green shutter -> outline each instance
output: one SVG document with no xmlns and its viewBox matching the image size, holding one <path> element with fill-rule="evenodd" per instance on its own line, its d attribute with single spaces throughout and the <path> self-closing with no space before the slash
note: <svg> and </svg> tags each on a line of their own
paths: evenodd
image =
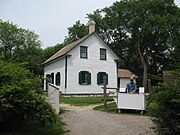
<svg viewBox="0 0 180 135">
<path fill-rule="evenodd" d="M 61 74 L 59 72 L 59 85 L 61 85 Z"/>
<path fill-rule="evenodd" d="M 91 73 L 88 72 L 88 84 L 91 84 Z"/>
<path fill-rule="evenodd" d="M 79 84 L 82 84 L 82 72 L 79 72 Z"/>
<path fill-rule="evenodd" d="M 58 82 L 57 83 L 58 78 L 58 74 L 56 74 L 55 83 L 56 86 Z"/>
<path fill-rule="evenodd" d="M 47 74 L 46 77 L 46 90 L 48 90 L 48 83 L 50 83 L 50 79 L 51 75 L 49 74 Z"/>
<path fill-rule="evenodd" d="M 54 73 L 51 73 L 51 83 L 54 84 Z"/>
<path fill-rule="evenodd" d="M 54 83 L 58 86 L 60 86 L 60 73 L 59 71 L 56 75 L 56 81 L 55 82 L 57 83 Z"/>
<path fill-rule="evenodd" d="M 97 84 L 100 85 L 100 73 L 98 71 L 97 76 Z"/>
<path fill-rule="evenodd" d="M 104 85 L 104 77 L 108 78 L 106 76 L 106 72 L 101 72 L 101 76 L 102 80 L 101 84 Z M 107 81 L 106 82 L 107 84 Z"/>
</svg>

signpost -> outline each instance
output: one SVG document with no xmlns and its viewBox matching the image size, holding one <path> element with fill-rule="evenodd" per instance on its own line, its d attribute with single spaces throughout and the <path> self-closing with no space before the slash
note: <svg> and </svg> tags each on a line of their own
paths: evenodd
<svg viewBox="0 0 180 135">
<path fill-rule="evenodd" d="M 106 76 L 103 76 L 103 82 L 104 88 L 103 86 L 104 99 L 104 111 L 108 110 L 107 109 L 107 100 L 106 87 Z"/>
</svg>

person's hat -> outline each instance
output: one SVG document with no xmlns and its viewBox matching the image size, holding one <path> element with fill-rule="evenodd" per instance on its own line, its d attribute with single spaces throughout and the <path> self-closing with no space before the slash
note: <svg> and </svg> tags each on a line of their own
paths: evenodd
<svg viewBox="0 0 180 135">
<path fill-rule="evenodd" d="M 132 78 L 130 78 L 130 81 L 134 81 L 134 79 Z"/>
<path fill-rule="evenodd" d="M 130 79 L 132 79 L 132 81 L 135 77 L 135 75 L 132 75 Z"/>
</svg>

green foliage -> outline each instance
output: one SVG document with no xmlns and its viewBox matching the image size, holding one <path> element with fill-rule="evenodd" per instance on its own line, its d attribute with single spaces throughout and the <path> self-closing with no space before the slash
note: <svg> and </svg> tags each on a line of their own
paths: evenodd
<svg viewBox="0 0 180 135">
<path fill-rule="evenodd" d="M 58 118 L 57 121 L 58 122 L 52 125 L 51 123 L 47 123 L 45 127 L 42 127 L 41 123 L 38 121 L 30 121 L 26 122 L 21 125 L 21 130 L 16 131 L 12 133 L 4 133 L 0 135 L 63 135 L 64 133 L 64 131 L 62 127 L 63 127 L 64 123 L 60 121 L 62 121 L 62 120 Z"/>
<path fill-rule="evenodd" d="M 156 126 L 155 128 L 158 134 L 163 135 L 176 135 L 180 134 L 180 93 L 180 81 L 179 77 L 176 83 L 168 82 L 166 82 L 161 86 L 157 88 L 155 88 L 151 91 L 149 99 L 148 108 L 151 109 L 151 115 L 152 113 L 155 118 L 153 120 L 153 121 Z"/>
<path fill-rule="evenodd" d="M 88 27 L 85 25 L 80 23 L 80 21 L 76 21 L 76 22 L 73 26 L 68 28 L 68 35 L 69 36 L 65 37 L 64 44 L 69 44 L 83 37 L 88 34 Z"/>
<path fill-rule="evenodd" d="M 5 61 L 12 61 L 20 63 L 24 62 L 28 63 L 27 64 L 25 68 L 29 69 L 29 70 L 38 75 L 43 74 L 43 71 L 41 67 L 42 57 L 42 49 L 40 48 L 41 44 L 41 43 L 38 38 L 39 38 L 38 35 L 37 35 L 32 31 L 21 28 L 16 25 L 15 25 L 12 23 L 0 20 L 0 59 L 4 60 Z"/>
<path fill-rule="evenodd" d="M 47 60 L 49 58 L 54 54 L 64 47 L 64 44 L 57 44 L 57 45 L 50 47 L 45 48 L 43 51 L 43 61 Z"/>
<path fill-rule="evenodd" d="M 148 66 L 147 69 L 149 74 L 162 76 L 161 70 L 165 69 L 174 68 L 173 65 L 177 65 L 179 61 L 179 48 L 179 33 L 180 17 L 179 19 L 180 12 L 179 8 L 175 5 L 173 0 L 123 0 L 116 2 L 111 6 L 105 8 L 101 10 L 97 10 L 92 14 L 88 14 L 88 18 L 95 20 L 97 28 L 98 33 L 105 42 L 111 46 L 121 59 L 120 68 L 128 68 L 139 76 L 142 76 L 142 71 L 144 68 L 140 62 L 144 62 Z M 152 84 L 157 84 L 159 80 L 152 79 Z M 140 53 L 143 56 L 140 59 Z"/>
<path fill-rule="evenodd" d="M 16 63 L 10 63 L 4 62 L 0 60 L 0 109 L 0 131 L 8 131 L 16 129 L 17 130 L 20 128 L 22 123 L 26 121 L 33 120 L 37 120 L 43 124 L 43 125 L 48 121 L 52 123 L 55 122 L 57 116 L 56 115 L 50 104 L 48 103 L 47 99 L 42 93 L 41 83 L 42 83 L 40 78 L 36 77 L 31 73 L 23 68 L 22 65 Z"/>
</svg>

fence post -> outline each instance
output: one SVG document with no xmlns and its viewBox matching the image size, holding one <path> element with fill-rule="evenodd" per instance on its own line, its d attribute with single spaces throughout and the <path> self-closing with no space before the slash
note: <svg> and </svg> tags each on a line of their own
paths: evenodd
<svg viewBox="0 0 180 135">
<path fill-rule="evenodd" d="M 108 110 L 107 109 L 107 100 L 106 87 L 106 76 L 103 76 L 103 80 L 104 90 L 104 111 Z"/>
</svg>

